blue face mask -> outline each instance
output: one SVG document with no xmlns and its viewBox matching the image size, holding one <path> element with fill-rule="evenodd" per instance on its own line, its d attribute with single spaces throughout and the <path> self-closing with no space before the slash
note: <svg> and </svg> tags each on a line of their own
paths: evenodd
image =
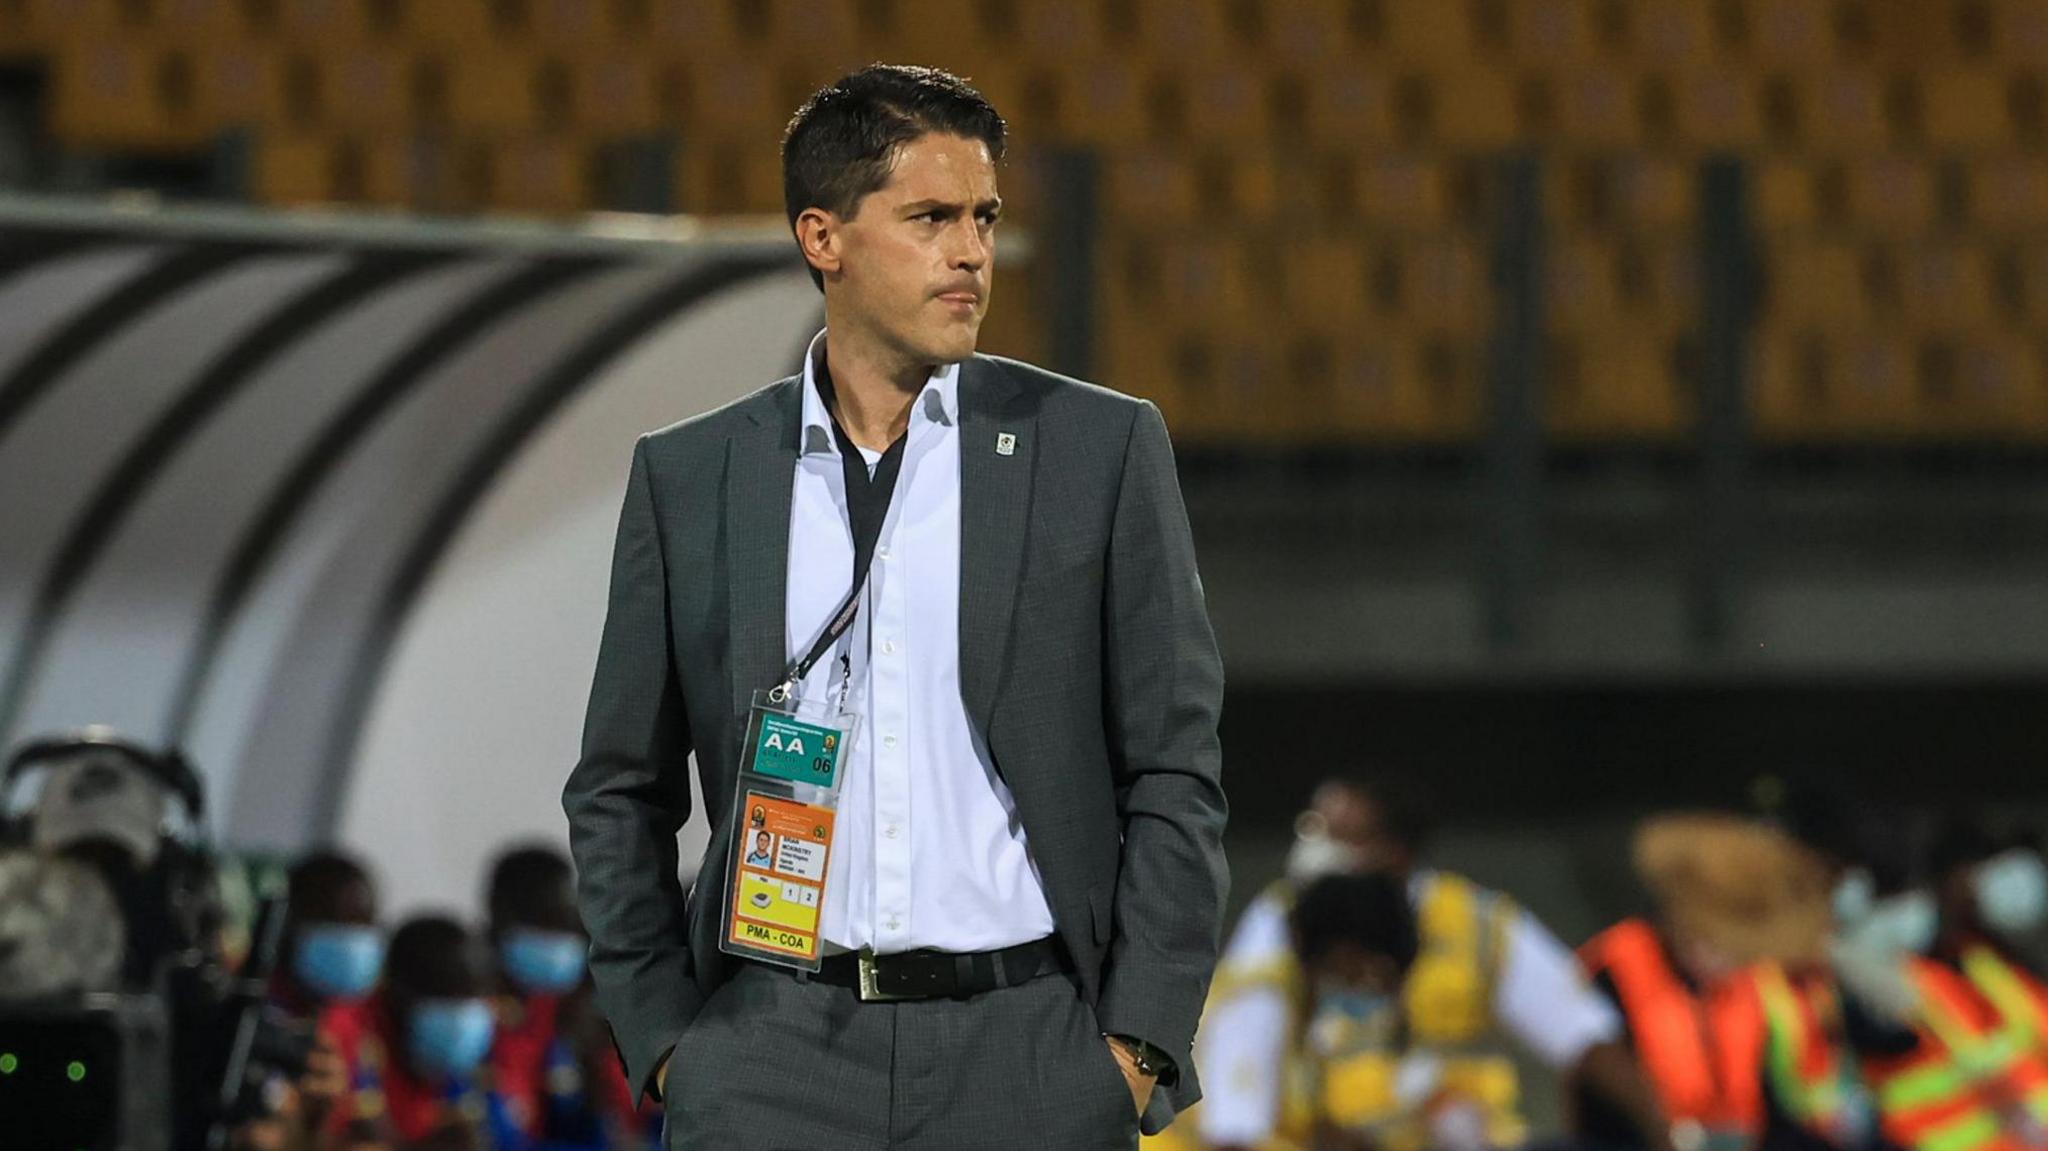
<svg viewBox="0 0 2048 1151">
<path fill-rule="evenodd" d="M 362 998 L 373 989 L 381 973 L 385 950 L 384 938 L 376 928 L 367 926 L 325 923 L 306 925 L 300 929 L 293 963 L 294 974 L 306 988 L 325 998 L 348 1000 Z"/>
<path fill-rule="evenodd" d="M 1379 1017 L 1392 1004 L 1388 995 L 1343 988 L 1330 988 L 1322 991 L 1318 997 L 1318 1013 L 1340 1018 L 1353 1023 L 1366 1023 Z"/>
<path fill-rule="evenodd" d="M 2027 850 L 2013 850 L 1988 860 L 1978 867 L 1973 878 L 1979 910 L 1988 926 L 2003 932 L 2027 932 L 2038 928 L 2048 915 L 2048 869 L 2038 854 Z"/>
<path fill-rule="evenodd" d="M 508 978 L 528 994 L 562 994 L 574 989 L 581 981 L 585 972 L 587 945 L 582 937 L 575 934 L 523 928 L 508 931 L 500 942 L 500 962 Z"/>
<path fill-rule="evenodd" d="M 408 1031 L 408 1049 L 415 1067 L 429 1075 L 460 1077 L 473 1073 L 489 1053 L 494 1039 L 495 1021 L 489 1004 L 481 999 L 429 999 L 416 1004 L 411 1013 Z"/>
</svg>

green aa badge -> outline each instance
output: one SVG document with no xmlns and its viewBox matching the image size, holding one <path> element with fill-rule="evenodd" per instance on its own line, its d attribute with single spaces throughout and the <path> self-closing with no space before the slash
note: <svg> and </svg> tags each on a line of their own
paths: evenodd
<svg viewBox="0 0 2048 1151">
<path fill-rule="evenodd" d="M 808 723 L 783 715 L 765 713 L 762 717 L 755 749 L 753 771 L 765 776 L 827 788 L 833 787 L 843 742 L 842 733 L 832 728 Z"/>
</svg>

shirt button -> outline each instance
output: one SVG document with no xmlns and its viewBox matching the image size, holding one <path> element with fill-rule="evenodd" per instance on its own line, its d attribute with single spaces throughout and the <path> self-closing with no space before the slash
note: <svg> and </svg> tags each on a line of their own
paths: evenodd
<svg viewBox="0 0 2048 1151">
<path fill-rule="evenodd" d="M 883 648 L 885 654 L 894 654 L 897 646 L 893 639 L 884 639 Z"/>
<path fill-rule="evenodd" d="M 892 917 L 887 921 L 885 925 L 888 930 L 893 931 L 897 930 L 900 924 L 898 919 Z"/>
<path fill-rule="evenodd" d="M 892 824 L 885 828 L 884 833 L 887 838 L 894 839 L 898 837 L 898 827 Z"/>
<path fill-rule="evenodd" d="M 893 749 L 897 746 L 898 740 L 894 734 L 884 736 L 883 744 L 886 748 Z"/>
<path fill-rule="evenodd" d="M 876 554 L 877 558 L 886 559 L 890 558 L 891 550 L 887 544 L 877 546 Z"/>
</svg>

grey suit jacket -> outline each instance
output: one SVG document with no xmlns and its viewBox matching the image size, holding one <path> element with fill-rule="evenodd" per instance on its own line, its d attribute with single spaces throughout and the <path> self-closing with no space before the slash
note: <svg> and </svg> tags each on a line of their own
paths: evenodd
<svg viewBox="0 0 2048 1151">
<path fill-rule="evenodd" d="M 1178 1082 L 1157 1092 L 1142 1125 L 1153 1132 L 1200 1096 L 1191 1043 L 1216 958 L 1228 875 L 1220 840 L 1226 819 L 1217 729 L 1224 684 L 1165 426 L 1154 405 L 1003 358 L 977 356 L 962 365 L 960 674 L 965 705 L 1013 796 L 1056 921 L 1102 1029 L 1154 1043 L 1177 1061 Z M 719 947 L 734 785 L 752 692 L 775 684 L 786 665 L 785 598 L 789 519 L 801 424 L 801 377 L 789 378 L 711 413 L 642 436 L 636 445 L 615 547 L 608 605 L 580 755 L 563 793 L 599 1003 L 611 1022 L 631 1081 L 649 1089 L 654 1069 L 734 963 Z M 685 757 L 694 750 L 713 834 L 688 898 L 678 884 L 677 831 L 692 814 Z M 1013 455 L 996 453 L 998 431 L 1016 435 Z"/>
</svg>

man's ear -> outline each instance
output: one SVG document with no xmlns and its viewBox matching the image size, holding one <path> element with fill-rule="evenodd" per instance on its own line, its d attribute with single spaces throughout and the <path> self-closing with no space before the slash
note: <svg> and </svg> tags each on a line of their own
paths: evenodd
<svg viewBox="0 0 2048 1151">
<path fill-rule="evenodd" d="M 836 215 L 821 208 L 811 207 L 800 213 L 793 226 L 801 250 L 808 264 L 827 277 L 834 275 L 841 269 L 841 222 Z"/>
</svg>

